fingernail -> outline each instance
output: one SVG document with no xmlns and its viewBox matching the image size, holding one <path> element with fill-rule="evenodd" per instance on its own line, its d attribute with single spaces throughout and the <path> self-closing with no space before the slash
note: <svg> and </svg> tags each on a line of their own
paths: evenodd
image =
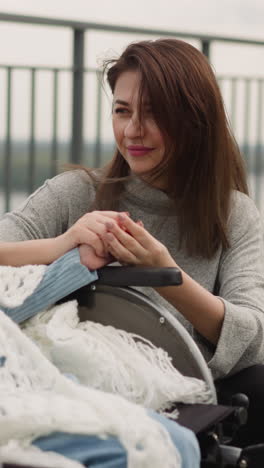
<svg viewBox="0 0 264 468">
<path fill-rule="evenodd" d="M 144 227 L 144 225 L 142 221 L 140 220 L 138 220 L 137 223 L 139 226 Z"/>
<path fill-rule="evenodd" d="M 123 223 L 125 222 L 125 218 L 122 214 L 119 214 L 118 218 L 119 216 L 119 221 Z"/>
<path fill-rule="evenodd" d="M 106 222 L 105 227 L 106 225 L 106 228 L 111 230 L 113 227 L 114 226 L 113 223 L 109 222 Z"/>
<path fill-rule="evenodd" d="M 124 212 L 122 213 L 130 217 L 130 213 L 128 212 Z"/>
</svg>

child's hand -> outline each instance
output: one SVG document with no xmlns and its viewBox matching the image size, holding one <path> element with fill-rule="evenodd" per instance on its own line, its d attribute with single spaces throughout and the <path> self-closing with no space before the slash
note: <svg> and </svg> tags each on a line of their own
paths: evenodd
<svg viewBox="0 0 264 468">
<path fill-rule="evenodd" d="M 113 257 L 109 254 L 103 257 L 96 254 L 95 250 L 89 245 L 85 244 L 82 244 L 79 248 L 80 260 L 82 264 L 91 270 L 95 270 L 101 268 L 106 265 L 112 262 L 113 261 Z"/>
</svg>

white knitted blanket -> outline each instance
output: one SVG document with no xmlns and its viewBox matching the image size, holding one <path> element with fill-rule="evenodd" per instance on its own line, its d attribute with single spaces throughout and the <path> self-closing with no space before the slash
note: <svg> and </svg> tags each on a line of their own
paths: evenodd
<svg viewBox="0 0 264 468">
<path fill-rule="evenodd" d="M 19 462 L 43 467 L 64 468 L 80 467 L 80 464 L 50 452 L 42 452 L 30 444 L 36 437 L 57 431 L 104 436 L 110 435 L 118 437 L 128 452 L 128 467 L 139 468 L 158 468 L 162 466 L 177 468 L 181 466 L 180 457 L 164 428 L 149 417 L 143 406 L 155 409 L 164 409 L 174 401 L 201 402 L 210 402 L 212 397 L 202 381 L 181 376 L 172 366 L 169 358 L 163 350 L 155 348 L 143 339 L 137 340 L 127 333 L 90 322 L 79 323 L 76 302 L 72 301 L 39 314 L 26 323 L 22 330 L 0 310 L 0 461 Z M 2 284 L 0 304 L 17 305 L 25 300 L 38 284 L 46 268 L 30 267 L 31 280 L 27 282 L 28 268 L 0 267 L 3 282 L 10 283 L 10 276 L 15 275 L 17 279 L 15 288 L 13 283 L 12 292 Z M 75 375 L 80 383 L 72 381 L 64 376 L 66 372 Z"/>
</svg>

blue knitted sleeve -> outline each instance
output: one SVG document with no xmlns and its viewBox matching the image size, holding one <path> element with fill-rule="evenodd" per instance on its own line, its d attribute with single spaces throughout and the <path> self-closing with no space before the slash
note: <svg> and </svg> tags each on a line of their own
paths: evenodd
<svg viewBox="0 0 264 468">
<path fill-rule="evenodd" d="M 22 305 L 12 308 L 8 308 L 0 307 L 4 312 L 17 323 L 20 323 L 53 304 L 59 300 L 83 286 L 92 282 L 98 279 L 97 271 L 91 271 L 80 263 L 79 248 L 75 248 L 58 259 L 48 266 L 41 281 L 33 293 L 26 299 Z"/>
</svg>

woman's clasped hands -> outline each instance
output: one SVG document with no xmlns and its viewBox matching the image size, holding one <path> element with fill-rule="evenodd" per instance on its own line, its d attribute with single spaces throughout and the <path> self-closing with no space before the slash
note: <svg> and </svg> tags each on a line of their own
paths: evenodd
<svg viewBox="0 0 264 468">
<path fill-rule="evenodd" d="M 134 222 L 127 213 L 118 213 L 117 223 L 109 219 L 106 223 L 106 232 L 103 236 L 105 247 L 112 256 L 121 263 L 135 265 L 144 266 L 161 267 L 176 266 L 176 264 L 170 255 L 166 247 L 151 235 L 144 227 L 143 223 L 140 221 Z"/>
<path fill-rule="evenodd" d="M 116 260 L 123 264 L 159 267 L 176 266 L 166 247 L 151 235 L 145 228 L 141 221 L 134 221 L 130 218 L 129 213 L 124 212 L 104 211 L 94 211 L 84 215 L 69 229 L 61 236 L 61 240 L 66 244 L 68 249 L 79 247 L 81 263 L 92 269 L 98 269 L 111 262 Z"/>
</svg>

